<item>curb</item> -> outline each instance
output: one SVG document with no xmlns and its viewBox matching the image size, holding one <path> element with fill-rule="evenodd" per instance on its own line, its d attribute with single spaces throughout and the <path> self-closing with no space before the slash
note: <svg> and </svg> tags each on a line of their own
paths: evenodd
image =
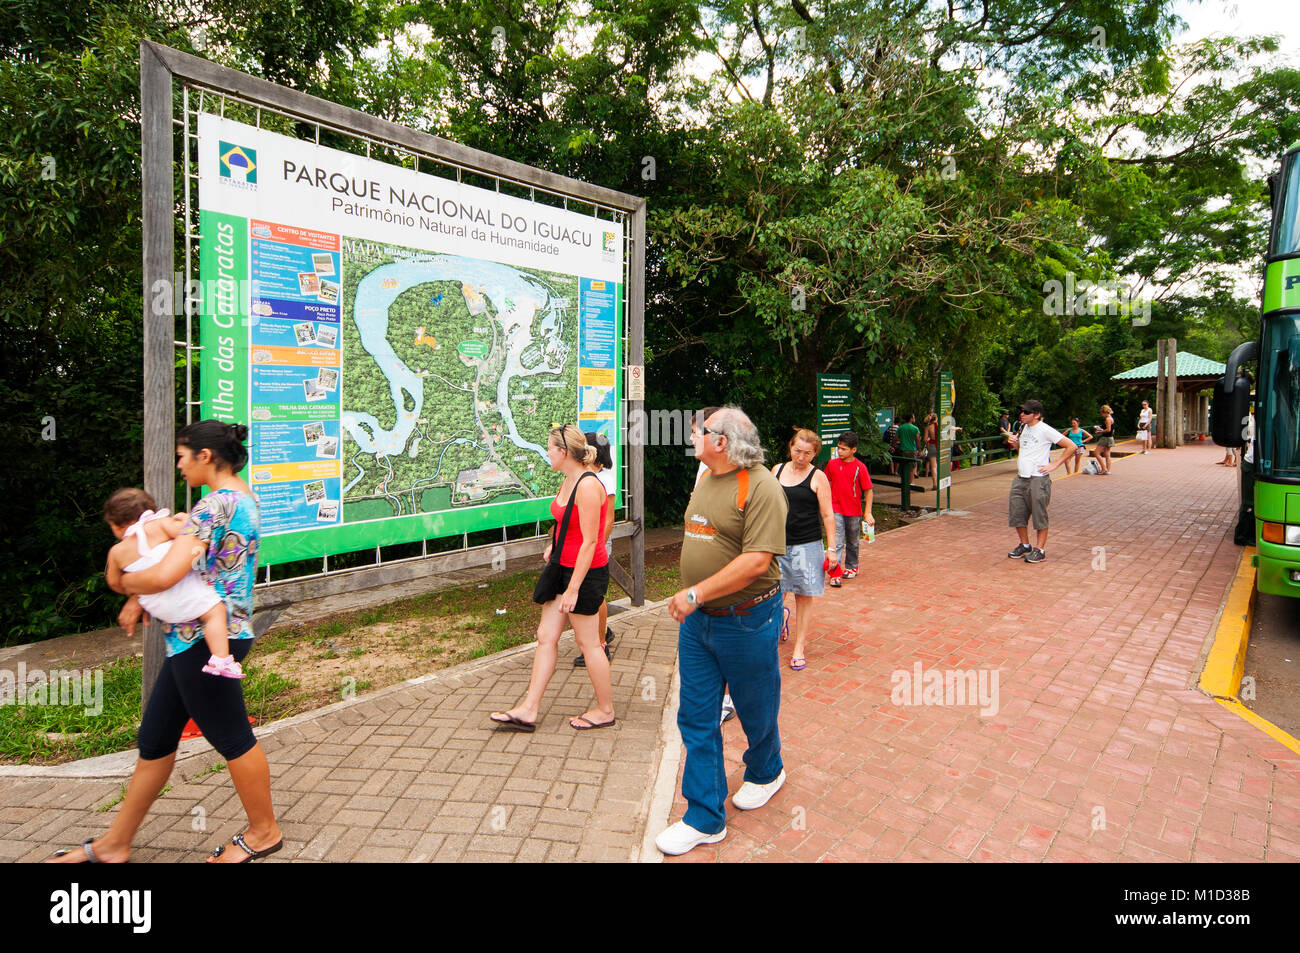
<svg viewBox="0 0 1300 953">
<path fill-rule="evenodd" d="M 1256 551 L 1254 546 L 1243 547 L 1236 574 L 1223 607 L 1212 645 L 1199 681 L 1199 688 L 1221 705 L 1293 752 L 1300 755 L 1300 740 L 1249 709 L 1237 698 L 1244 672 L 1244 665 L 1256 599 L 1254 558 Z"/>
<path fill-rule="evenodd" d="M 1199 681 L 1200 689 L 1217 700 L 1236 700 L 1244 672 L 1244 663 L 1255 603 L 1255 570 L 1252 564 L 1252 558 L 1256 551 L 1254 547 L 1244 547 L 1234 579 L 1224 603 L 1212 645 Z"/>
<path fill-rule="evenodd" d="M 658 834 L 667 827 L 677 789 L 678 774 L 683 752 L 681 739 L 676 722 L 680 696 L 680 677 L 677 657 L 675 657 L 668 698 L 665 704 L 659 734 L 661 755 L 657 775 L 654 782 L 642 841 L 638 854 L 632 860 L 642 863 L 662 863 L 665 857 L 654 844 Z"/>
</svg>

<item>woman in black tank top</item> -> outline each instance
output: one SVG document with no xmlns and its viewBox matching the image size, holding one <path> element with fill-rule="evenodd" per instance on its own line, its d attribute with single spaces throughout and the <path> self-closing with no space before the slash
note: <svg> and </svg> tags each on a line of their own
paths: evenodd
<svg viewBox="0 0 1300 953">
<path fill-rule="evenodd" d="M 1107 405 L 1100 406 L 1101 424 L 1095 431 L 1095 435 L 1098 439 L 1096 451 L 1099 475 L 1109 475 L 1111 467 L 1110 452 L 1115 443 L 1115 420 L 1112 413 L 1112 409 Z"/>
<path fill-rule="evenodd" d="M 821 442 L 817 435 L 807 429 L 798 429 L 789 444 L 790 463 L 774 466 L 773 471 L 786 494 L 788 505 L 786 529 L 786 553 L 779 558 L 782 592 L 790 612 L 789 596 L 793 596 L 793 621 L 795 640 L 790 662 L 792 670 L 799 671 L 806 667 L 805 644 L 811 620 L 812 599 L 824 593 L 824 561 L 828 558 L 822 544 L 823 526 L 830 546 L 830 559 L 835 560 L 835 526 L 832 512 L 830 484 L 825 474 L 812 464 L 821 447 Z"/>
<path fill-rule="evenodd" d="M 811 487 L 814 477 L 820 474 L 820 470 L 810 466 L 803 482 L 793 486 L 781 482 L 788 501 L 788 511 L 786 525 L 786 541 L 787 545 L 822 541 L 822 528 L 820 524 L 819 500 L 817 494 Z M 779 480 L 788 465 L 783 463 L 777 466 L 775 472 Z M 795 475 L 793 469 L 787 479 Z"/>
</svg>

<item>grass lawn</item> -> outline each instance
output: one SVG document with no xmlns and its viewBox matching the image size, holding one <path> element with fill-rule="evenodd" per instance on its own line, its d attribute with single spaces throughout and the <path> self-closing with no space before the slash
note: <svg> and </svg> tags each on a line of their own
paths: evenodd
<svg viewBox="0 0 1300 953">
<path fill-rule="evenodd" d="M 102 669 L 102 690 L 80 698 L 81 704 L 32 704 L 30 690 L 26 704 L 0 704 L 0 763 L 48 764 L 91 757 L 134 748 L 141 711 L 141 659 L 122 659 Z M 253 664 L 246 668 L 248 676 L 243 683 L 248 712 L 261 724 L 301 710 L 296 686 L 275 671 Z M 76 697 L 65 690 L 63 698 Z"/>
</svg>

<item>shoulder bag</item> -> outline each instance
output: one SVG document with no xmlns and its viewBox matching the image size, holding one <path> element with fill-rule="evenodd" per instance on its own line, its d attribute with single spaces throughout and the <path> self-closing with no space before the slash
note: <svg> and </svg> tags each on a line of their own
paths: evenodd
<svg viewBox="0 0 1300 953">
<path fill-rule="evenodd" d="M 561 593 L 560 580 L 562 576 L 561 555 L 570 519 L 576 503 L 576 494 L 582 479 L 595 475 L 588 471 L 583 473 L 575 483 L 561 522 L 553 538 L 550 559 L 540 574 L 533 593 L 533 601 L 538 604 L 544 604 L 556 598 Z"/>
</svg>

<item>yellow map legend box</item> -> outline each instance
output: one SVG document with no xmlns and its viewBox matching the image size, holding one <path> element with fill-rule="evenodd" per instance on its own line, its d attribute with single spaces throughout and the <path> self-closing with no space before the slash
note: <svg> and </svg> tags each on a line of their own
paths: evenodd
<svg viewBox="0 0 1300 953">
<path fill-rule="evenodd" d="M 251 482 L 257 484 L 341 478 L 342 461 L 332 460 L 317 461 L 252 465 L 251 470 Z"/>
<path fill-rule="evenodd" d="M 580 386 L 594 386 L 613 387 L 615 383 L 615 369 L 580 368 L 578 372 L 578 382 Z"/>
</svg>

